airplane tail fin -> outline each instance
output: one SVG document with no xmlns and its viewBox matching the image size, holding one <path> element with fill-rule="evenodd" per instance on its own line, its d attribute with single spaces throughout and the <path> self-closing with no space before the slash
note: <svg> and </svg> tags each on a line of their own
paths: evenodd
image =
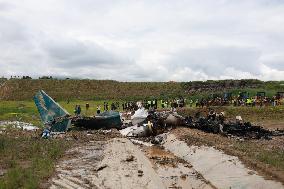
<svg viewBox="0 0 284 189">
<path fill-rule="evenodd" d="M 67 117 L 69 116 L 69 113 L 57 103 L 49 96 L 42 90 L 38 91 L 34 97 L 35 106 L 36 105 L 40 115 L 41 119 L 44 124 L 50 124 L 51 126 L 51 130 L 53 130 L 56 132 L 62 132 L 66 131 L 67 127 L 70 126 L 71 122 Z"/>
</svg>

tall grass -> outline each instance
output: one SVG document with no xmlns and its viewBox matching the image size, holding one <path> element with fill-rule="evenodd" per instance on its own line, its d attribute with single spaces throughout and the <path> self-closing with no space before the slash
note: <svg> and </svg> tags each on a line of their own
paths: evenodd
<svg viewBox="0 0 284 189">
<path fill-rule="evenodd" d="M 18 131 L 12 131 L 5 135 L 0 135 L 0 167 L 6 171 L 5 177 L 0 177 L 0 188 L 5 188 L 9 189 L 18 188 L 38 188 L 41 182 L 48 178 L 54 170 L 54 166 L 57 159 L 62 156 L 65 150 L 69 147 L 71 143 L 66 141 L 62 139 L 52 140 L 41 139 L 35 135 L 31 135 L 26 133 L 22 133 Z"/>
</svg>

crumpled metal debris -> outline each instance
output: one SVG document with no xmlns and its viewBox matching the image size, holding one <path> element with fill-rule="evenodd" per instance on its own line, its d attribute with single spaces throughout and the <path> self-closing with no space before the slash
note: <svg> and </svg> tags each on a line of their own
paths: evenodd
<svg viewBox="0 0 284 189">
<path fill-rule="evenodd" d="M 158 135 L 154 137 L 151 141 L 152 144 L 162 144 L 166 141 L 167 137 L 167 134 L 165 133 Z"/>
<path fill-rule="evenodd" d="M 199 114 L 194 118 L 190 116 L 189 116 L 185 118 L 187 127 L 198 129 L 207 132 L 218 134 L 218 133 L 229 137 L 236 136 L 234 137 L 239 137 L 247 139 L 271 139 L 273 135 L 274 136 L 284 135 L 284 131 L 282 130 L 271 131 L 259 126 L 252 125 L 250 122 L 244 122 L 241 116 L 236 116 L 236 121 L 234 122 L 224 120 L 224 116 L 216 114 L 213 115 L 215 116 L 208 115 L 207 117 L 203 117 Z"/>
<path fill-rule="evenodd" d="M 50 130 L 47 128 L 45 128 L 42 133 L 42 136 L 40 137 L 47 139 L 50 137 Z"/>
<path fill-rule="evenodd" d="M 0 121 L 0 128 L 1 126 L 4 130 L 5 128 L 10 126 L 11 127 L 20 129 L 28 131 L 34 131 L 39 129 L 38 127 L 33 125 L 34 124 L 24 122 L 16 121 Z"/>
<path fill-rule="evenodd" d="M 217 113 L 211 109 L 206 117 L 202 116 L 198 112 L 194 117 L 190 116 L 184 117 L 180 115 L 175 112 L 163 112 L 149 111 L 147 117 L 141 126 L 137 125 L 131 126 L 124 129 L 120 130 L 121 134 L 128 137 L 148 137 L 152 136 L 151 142 L 154 144 L 160 144 L 164 140 L 163 135 L 159 135 L 166 132 L 173 127 L 182 126 L 198 129 L 203 131 L 241 139 L 270 139 L 274 136 L 284 136 L 284 130 L 271 131 L 259 126 L 252 125 L 250 122 L 244 122 L 241 116 L 237 116 L 235 122 L 227 121 L 225 119 L 225 112 Z"/>
<path fill-rule="evenodd" d="M 147 119 L 148 115 L 148 111 L 143 107 L 142 107 L 137 110 L 135 112 L 133 116 L 131 116 L 131 121 L 133 125 L 135 125 L 141 123 L 145 120 Z"/>
</svg>

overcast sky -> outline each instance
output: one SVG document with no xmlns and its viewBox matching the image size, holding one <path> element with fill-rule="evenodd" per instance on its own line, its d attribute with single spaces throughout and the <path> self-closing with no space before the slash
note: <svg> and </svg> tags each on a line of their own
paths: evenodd
<svg viewBox="0 0 284 189">
<path fill-rule="evenodd" d="M 122 81 L 167 81 L 171 80 L 180 81 L 219 79 L 257 78 L 263 80 L 284 80 L 284 0 L 144 0 L 18 0 L 0 0 L 0 76 L 21 75 L 29 75 L 35 77 L 42 75 L 100 79 L 110 79 Z"/>
</svg>

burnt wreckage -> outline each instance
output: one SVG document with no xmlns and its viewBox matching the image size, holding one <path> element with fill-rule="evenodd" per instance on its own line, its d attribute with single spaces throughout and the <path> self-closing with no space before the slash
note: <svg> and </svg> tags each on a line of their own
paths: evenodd
<svg viewBox="0 0 284 189">
<path fill-rule="evenodd" d="M 88 117 L 79 115 L 72 116 L 41 89 L 34 97 L 34 100 L 40 114 L 41 119 L 44 125 L 48 127 L 51 132 L 66 132 L 70 128 L 72 124 L 77 127 L 84 127 L 88 129 L 105 129 L 116 128 L 121 130 L 121 133 L 125 133 L 125 136 L 138 137 L 142 137 L 155 136 L 165 132 L 172 128 L 180 126 L 198 129 L 206 132 L 236 137 L 252 139 L 261 139 L 259 138 L 269 139 L 273 136 L 284 136 L 284 130 L 278 130 L 271 131 L 259 126 L 255 126 L 248 122 L 243 122 L 240 116 L 237 116 L 235 122 L 225 120 L 224 112 L 216 113 L 212 108 L 207 115 L 202 116 L 200 112 L 196 113 L 193 117 L 189 116 L 184 117 L 174 112 L 167 111 L 159 112 L 154 109 L 146 110 L 141 105 L 131 118 L 131 122 L 122 122 L 123 119 L 119 112 L 111 111 L 102 112 L 102 113 L 95 116 Z"/>
<path fill-rule="evenodd" d="M 234 122 L 230 121 L 226 121 L 223 112 L 219 113 L 215 113 L 212 109 L 207 116 L 201 116 L 200 112 L 196 113 L 194 117 L 189 116 L 185 117 L 185 125 L 188 127 L 201 130 L 206 132 L 225 135 L 228 136 L 232 136 L 251 139 L 260 139 L 262 138 L 267 139 L 271 139 L 272 136 L 284 136 L 284 130 L 279 130 L 279 129 L 272 131 L 266 129 L 260 126 L 257 126 L 253 125 L 249 122 L 243 122 L 241 116 L 236 116 L 236 121 Z"/>
<path fill-rule="evenodd" d="M 126 136 L 131 137 L 144 137 L 155 136 L 163 133 L 170 129 L 181 126 L 182 127 L 186 127 L 201 130 L 205 132 L 223 135 L 223 136 L 239 138 L 246 139 L 270 139 L 274 136 L 284 136 L 284 130 L 277 130 L 271 131 L 264 128 L 260 126 L 255 126 L 248 122 L 243 122 L 240 116 L 238 116 L 235 122 L 225 120 L 224 113 L 215 113 L 212 109 L 207 116 L 202 116 L 200 112 L 193 117 L 189 116 L 185 117 L 179 115 L 175 112 L 165 112 L 149 111 L 147 117 L 144 121 L 134 125 L 131 122 L 123 125 L 121 133 Z"/>
</svg>

